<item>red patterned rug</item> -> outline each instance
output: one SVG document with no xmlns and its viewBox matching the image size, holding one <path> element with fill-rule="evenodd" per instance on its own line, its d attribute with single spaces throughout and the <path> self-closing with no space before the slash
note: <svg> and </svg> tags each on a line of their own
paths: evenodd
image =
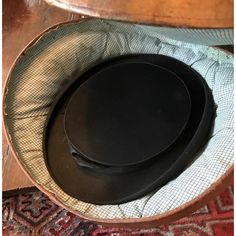
<svg viewBox="0 0 236 236">
<path fill-rule="evenodd" d="M 134 230 L 115 228 L 105 228 L 87 221 L 85 221 L 71 213 L 59 207 L 52 202 L 42 193 L 38 191 L 7 198 L 3 198 L 3 235 L 22 235 L 63 236 L 75 236 L 79 235 L 88 236 L 129 236 L 127 235 L 151 236 L 229 236 L 233 235 L 233 186 L 231 186 L 214 200 L 207 205 L 188 217 L 172 223 L 168 225 L 163 225 L 157 228 L 149 229 L 138 229 Z"/>
</svg>

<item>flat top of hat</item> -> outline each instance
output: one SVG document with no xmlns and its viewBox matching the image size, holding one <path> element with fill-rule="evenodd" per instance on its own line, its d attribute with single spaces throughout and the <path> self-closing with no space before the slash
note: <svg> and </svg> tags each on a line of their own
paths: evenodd
<svg viewBox="0 0 236 236">
<path fill-rule="evenodd" d="M 177 139 L 184 129 L 188 121 L 191 109 L 191 103 L 189 93 L 183 81 L 170 71 L 154 64 L 137 62 L 129 62 L 112 65 L 94 74 L 88 79 L 75 91 L 66 108 L 65 121 L 65 131 L 68 139 L 73 148 L 88 159 L 104 165 L 114 165 L 124 166 L 137 164 L 156 156 L 163 151 L 170 147 Z"/>
</svg>

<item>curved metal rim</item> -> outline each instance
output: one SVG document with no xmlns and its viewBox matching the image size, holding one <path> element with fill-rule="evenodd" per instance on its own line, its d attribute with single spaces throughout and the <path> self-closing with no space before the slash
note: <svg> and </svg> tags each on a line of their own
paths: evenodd
<svg viewBox="0 0 236 236">
<path fill-rule="evenodd" d="M 191 18 L 183 18 L 183 21 L 180 23 L 176 23 L 173 21 L 169 20 L 169 17 L 161 16 L 157 20 L 156 18 L 144 19 L 145 15 L 138 14 L 124 13 L 120 12 L 114 13 L 115 18 L 111 19 L 111 18 L 107 9 L 103 9 L 99 11 L 97 9 L 90 7 L 85 7 L 74 4 L 70 4 L 60 0 L 45 0 L 49 5 L 57 7 L 64 10 L 83 15 L 90 17 L 93 17 L 102 19 L 113 20 L 124 22 L 136 23 L 140 24 L 157 26 L 176 27 L 185 27 L 191 29 L 199 29 L 210 28 L 214 29 L 227 28 L 232 28 L 233 30 L 233 19 L 227 24 L 220 24 L 220 20 L 215 20 L 214 25 L 209 25 L 209 21 L 198 19 L 194 19 L 198 21 L 196 22 L 195 23 L 191 22 Z M 142 21 L 138 19 L 139 16 L 144 18 L 143 19 Z M 177 16 L 174 20 L 178 20 Z M 203 24 L 201 26 L 201 23 L 205 23 Z"/>
</svg>

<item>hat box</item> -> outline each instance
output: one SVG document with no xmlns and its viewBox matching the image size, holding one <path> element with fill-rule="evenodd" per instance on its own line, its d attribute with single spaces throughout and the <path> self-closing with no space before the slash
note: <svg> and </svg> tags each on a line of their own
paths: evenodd
<svg viewBox="0 0 236 236">
<path fill-rule="evenodd" d="M 113 9 L 98 10 L 94 0 L 92 6 L 82 7 L 77 7 L 77 1 L 54 1 L 55 5 L 64 7 L 69 3 L 73 11 L 95 16 L 95 9 L 98 17 L 137 23 L 132 23 L 95 19 L 85 19 L 81 21 L 67 22 L 54 26 L 42 33 L 31 42 L 17 58 L 9 74 L 4 91 L 3 103 L 4 107 L 4 123 L 7 136 L 15 155 L 21 166 L 38 188 L 50 197 L 53 201 L 78 215 L 91 221 L 125 227 L 149 227 L 169 222 L 187 215 L 206 203 L 210 199 L 223 189 L 229 181 L 233 171 L 233 107 L 233 56 L 219 49 L 209 46 L 219 44 L 230 44 L 232 39 L 230 20 L 226 17 L 221 21 L 214 19 L 207 22 L 192 20 L 186 21 L 186 26 L 182 21 L 172 20 L 172 24 L 165 16 L 159 17 L 159 11 L 153 19 L 153 12 L 145 15 L 140 12 L 136 14 L 139 9 L 135 4 L 129 6 L 134 13 L 126 12 L 115 0 Z M 50 172 L 43 148 L 45 125 L 50 119 L 49 113 L 53 112 L 52 106 L 56 106 L 55 99 L 59 99 L 69 87 L 73 88 L 73 79 L 83 76 L 88 71 L 101 63 L 121 56 L 138 55 L 152 55 L 152 54 L 175 59 L 197 72 L 203 79 L 213 96 L 216 112 L 211 134 L 206 141 L 206 145 L 183 170 L 165 184 L 138 197 L 127 201 L 101 204 L 80 199 L 63 190 Z M 95 186 L 99 179 L 94 179 L 92 185 L 88 185 L 95 193 L 100 190 Z M 71 170 L 69 166 L 58 163 L 57 169 Z M 184 87 L 178 82 L 175 86 L 184 93 Z M 188 29 L 175 29 L 167 26 L 184 26 Z M 114 9 L 119 9 L 125 14 L 115 14 Z M 141 185 L 142 178 L 136 180 L 137 186 Z M 208 28 L 210 23 L 213 29 L 199 29 L 199 27 Z M 60 152 L 60 144 L 53 149 Z M 155 152 L 162 152 L 163 146 L 159 151 L 155 145 Z M 200 32 L 203 36 L 198 39 L 196 35 Z M 173 143 L 178 136 L 179 134 L 171 139 Z M 156 26 L 163 23 L 164 28 Z M 124 190 L 129 188 L 123 183 Z M 81 181 L 76 178 L 77 185 Z M 72 179 L 68 180 L 67 184 L 71 183 Z M 151 0 L 149 7 L 154 4 Z M 215 37 L 220 33 L 222 37 Z M 123 191 L 120 186 L 118 191 Z M 153 70 L 159 69 L 154 66 Z M 103 152 L 101 158 L 105 156 Z"/>
</svg>

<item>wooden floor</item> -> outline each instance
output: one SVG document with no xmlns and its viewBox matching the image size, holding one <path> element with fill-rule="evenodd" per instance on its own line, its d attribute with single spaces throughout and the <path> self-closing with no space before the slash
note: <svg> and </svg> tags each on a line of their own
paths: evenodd
<svg viewBox="0 0 236 236">
<path fill-rule="evenodd" d="M 3 47 L 2 51 L 3 55 L 2 81 L 4 86 L 7 76 L 7 75 L 17 56 L 28 43 L 40 33 L 49 27 L 57 23 L 73 20 L 80 19 L 80 16 L 48 5 L 42 0 L 3 0 Z M 4 135 L 3 133 L 3 191 L 8 191 L 25 188 L 32 187 L 33 185 L 23 172 L 14 158 Z"/>
</svg>

